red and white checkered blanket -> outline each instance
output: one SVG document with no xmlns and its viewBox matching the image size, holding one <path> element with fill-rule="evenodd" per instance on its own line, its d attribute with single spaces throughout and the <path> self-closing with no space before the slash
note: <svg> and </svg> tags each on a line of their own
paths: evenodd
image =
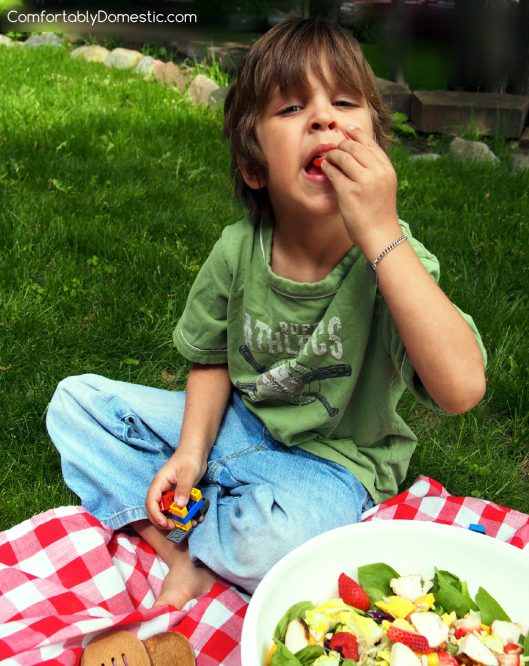
<svg viewBox="0 0 529 666">
<path fill-rule="evenodd" d="M 143 639 L 172 628 L 188 636 L 196 652 L 198 666 L 240 666 L 239 640 L 248 598 L 233 588 L 219 583 L 206 595 L 188 605 L 185 611 L 177 611 L 168 606 L 151 608 L 167 569 L 147 544 L 137 537 L 121 532 L 113 533 L 80 507 L 61 507 L 36 516 L 0 534 L 0 659 L 5 664 L 32 664 L 62 665 L 78 663 L 83 648 L 97 633 L 116 627 L 131 631 Z M 473 523 L 482 524 L 488 534 L 520 548 L 529 549 L 529 516 L 481 499 L 452 496 L 435 480 L 420 476 L 410 489 L 366 512 L 362 520 L 397 519 L 425 520 L 466 527 Z"/>
</svg>

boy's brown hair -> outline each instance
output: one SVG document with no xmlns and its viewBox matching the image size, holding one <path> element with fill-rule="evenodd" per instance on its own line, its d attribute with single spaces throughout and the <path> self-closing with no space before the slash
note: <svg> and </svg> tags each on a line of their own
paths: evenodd
<svg viewBox="0 0 529 666">
<path fill-rule="evenodd" d="M 290 90 L 306 90 L 308 85 L 308 70 L 325 82 L 322 64 L 325 60 L 336 79 L 361 94 L 366 101 L 371 114 L 375 136 L 380 146 L 385 149 L 389 139 L 390 114 L 382 99 L 374 74 L 364 58 L 357 41 L 347 32 L 338 25 L 322 19 L 294 19 L 286 20 L 268 31 L 253 45 L 241 66 L 236 80 L 230 89 L 225 101 L 224 114 L 224 132 L 230 144 L 232 156 L 231 168 L 236 195 L 247 207 L 254 221 L 273 216 L 266 186 L 256 190 L 249 187 L 242 177 L 240 164 L 254 177 L 265 182 L 267 177 L 267 165 L 256 135 L 256 123 L 268 104 L 277 86 L 283 94 Z"/>
</svg>

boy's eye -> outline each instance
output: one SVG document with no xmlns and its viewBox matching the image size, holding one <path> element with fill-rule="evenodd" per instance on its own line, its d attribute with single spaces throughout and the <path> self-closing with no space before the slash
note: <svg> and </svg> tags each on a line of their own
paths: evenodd
<svg viewBox="0 0 529 666">
<path fill-rule="evenodd" d="M 337 101 L 333 103 L 337 106 L 352 107 L 358 106 L 359 105 L 355 102 L 351 100 L 342 99 Z"/>
<path fill-rule="evenodd" d="M 279 113 L 281 115 L 287 115 L 293 113 L 294 113 L 302 108 L 302 106 L 300 105 L 289 105 L 280 110 Z"/>
</svg>

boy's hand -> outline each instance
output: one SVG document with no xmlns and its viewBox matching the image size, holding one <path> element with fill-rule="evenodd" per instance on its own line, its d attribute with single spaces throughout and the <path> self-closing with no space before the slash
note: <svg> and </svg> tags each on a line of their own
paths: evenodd
<svg viewBox="0 0 529 666">
<path fill-rule="evenodd" d="M 335 189 L 340 209 L 349 237 L 363 252 L 371 262 L 382 249 L 401 235 L 397 214 L 397 177 L 392 164 L 385 152 L 379 147 L 374 138 L 365 131 L 357 128 L 346 128 L 350 139 L 343 140 L 337 148 L 326 153 L 321 165 L 323 171 Z"/>
<path fill-rule="evenodd" d="M 160 469 L 153 480 L 147 494 L 145 504 L 149 519 L 154 525 L 162 529 L 172 529 L 174 525 L 173 521 L 165 516 L 160 510 L 159 503 L 163 493 L 175 487 L 175 503 L 182 508 L 187 504 L 191 489 L 204 475 L 207 465 L 207 460 L 198 459 L 194 456 L 187 454 L 180 448 L 175 453 Z"/>
</svg>

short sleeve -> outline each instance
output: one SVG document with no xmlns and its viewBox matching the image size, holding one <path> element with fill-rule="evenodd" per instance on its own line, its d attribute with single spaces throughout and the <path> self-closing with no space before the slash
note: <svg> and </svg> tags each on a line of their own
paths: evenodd
<svg viewBox="0 0 529 666">
<path fill-rule="evenodd" d="M 223 250 L 223 241 L 222 236 L 217 242 L 199 272 L 190 290 L 184 311 L 173 333 L 173 340 L 180 354 L 190 361 L 205 364 L 227 363 L 227 314 L 228 300 L 232 279 Z"/>
<path fill-rule="evenodd" d="M 410 360 L 393 319 L 384 303 L 383 308 L 384 312 L 383 337 L 386 350 L 389 355 L 398 374 L 408 389 L 421 403 L 434 410 L 442 410 L 439 406 L 430 396 L 423 385 Z M 440 278 L 440 267 L 438 259 L 411 235 L 408 225 L 401 221 L 401 226 L 409 238 L 410 243 L 423 265 L 437 284 Z M 479 333 L 472 318 L 454 305 L 473 332 L 480 349 L 485 367 L 487 360 L 487 355 Z"/>
</svg>

